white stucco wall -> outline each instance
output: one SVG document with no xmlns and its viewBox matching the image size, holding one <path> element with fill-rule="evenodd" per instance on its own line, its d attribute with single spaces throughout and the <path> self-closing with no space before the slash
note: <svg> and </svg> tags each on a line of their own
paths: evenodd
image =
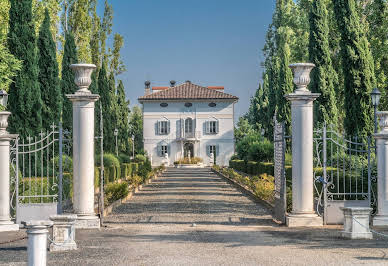
<svg viewBox="0 0 388 266">
<path fill-rule="evenodd" d="M 143 123 L 144 148 L 147 153 L 152 156 L 152 162 L 153 166 L 160 165 L 165 159 L 158 154 L 158 145 L 168 145 L 169 151 L 170 164 L 173 165 L 173 162 L 183 156 L 181 150 L 182 140 L 180 139 L 181 133 L 181 129 L 180 125 L 181 121 L 189 117 L 194 120 L 194 130 L 197 135 L 196 141 L 193 141 L 194 145 L 194 156 L 201 157 L 207 166 L 211 160 L 207 151 L 207 145 L 216 145 L 219 149 L 217 157 L 217 164 L 222 165 L 228 165 L 230 158 L 234 153 L 234 102 L 230 101 L 215 101 L 209 100 L 207 101 L 186 101 L 192 103 L 192 107 L 184 107 L 185 102 L 169 101 L 163 101 L 168 103 L 168 107 L 160 107 L 161 101 L 147 102 L 143 103 Z M 170 125 L 170 131 L 168 135 L 159 135 L 157 131 L 157 122 L 161 120 L 168 120 Z M 210 120 L 218 121 L 219 129 L 218 134 L 206 134 L 205 123 Z M 209 102 L 216 102 L 216 107 L 208 107 Z"/>
</svg>

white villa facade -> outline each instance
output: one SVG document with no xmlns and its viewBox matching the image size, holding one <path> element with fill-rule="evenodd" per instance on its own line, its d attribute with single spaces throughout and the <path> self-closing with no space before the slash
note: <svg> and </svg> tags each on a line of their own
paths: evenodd
<svg viewBox="0 0 388 266">
<path fill-rule="evenodd" d="M 142 105 L 143 111 L 143 127 L 144 149 L 151 158 L 153 167 L 166 162 L 166 153 L 169 159 L 169 165 L 173 165 L 174 161 L 186 157 L 198 157 L 202 158 L 205 165 L 209 165 L 211 160 L 211 154 L 215 154 L 215 160 L 218 165 L 228 165 L 231 157 L 234 153 L 234 104 L 238 101 L 237 97 L 223 92 L 223 87 L 204 87 L 193 84 L 189 81 L 175 87 L 175 82 L 171 81 L 170 87 L 153 87 L 151 93 L 150 82 L 145 82 L 145 95 L 138 99 Z"/>
</svg>

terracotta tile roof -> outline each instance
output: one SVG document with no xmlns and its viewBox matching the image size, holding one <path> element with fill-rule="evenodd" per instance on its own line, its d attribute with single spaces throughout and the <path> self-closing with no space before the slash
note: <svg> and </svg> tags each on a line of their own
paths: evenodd
<svg viewBox="0 0 388 266">
<path fill-rule="evenodd" d="M 191 83 L 186 82 L 180 85 L 163 90 L 154 92 L 148 95 L 142 96 L 137 99 L 141 102 L 149 100 L 168 100 L 191 99 L 221 99 L 238 100 L 238 97 L 217 90 L 204 87 Z"/>
</svg>

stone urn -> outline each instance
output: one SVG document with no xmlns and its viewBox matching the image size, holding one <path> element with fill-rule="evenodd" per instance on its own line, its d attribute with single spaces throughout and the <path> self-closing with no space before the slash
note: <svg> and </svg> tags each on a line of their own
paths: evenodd
<svg viewBox="0 0 388 266">
<path fill-rule="evenodd" d="M 307 88 L 307 87 L 310 82 L 310 74 L 311 70 L 315 67 L 315 65 L 311 63 L 293 63 L 295 64 L 291 64 L 288 66 L 292 69 L 294 76 L 293 81 L 297 88 L 294 92 L 298 94 L 310 93 L 310 92 Z"/>
<path fill-rule="evenodd" d="M 386 134 L 388 134 L 388 111 L 378 111 L 376 114 L 379 119 L 380 131 L 379 133 Z"/>
<path fill-rule="evenodd" d="M 91 77 L 92 72 L 97 68 L 94 64 L 86 64 L 82 63 L 80 64 L 74 64 L 70 65 L 70 68 L 74 71 L 75 77 L 74 81 L 75 83 L 79 88 L 79 90 L 75 93 L 78 94 L 89 94 L 91 93 L 88 89 L 91 83 L 92 82 Z"/>
<path fill-rule="evenodd" d="M 8 134 L 7 130 L 6 130 L 8 126 L 8 118 L 11 114 L 11 112 L 5 111 L 1 111 L 0 114 L 0 135 L 3 135 Z"/>
</svg>

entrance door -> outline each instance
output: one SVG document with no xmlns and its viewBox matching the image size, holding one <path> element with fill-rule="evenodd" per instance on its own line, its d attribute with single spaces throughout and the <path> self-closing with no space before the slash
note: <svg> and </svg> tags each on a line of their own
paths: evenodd
<svg viewBox="0 0 388 266">
<path fill-rule="evenodd" d="M 190 153 L 190 157 L 193 158 L 194 156 L 194 147 L 193 143 L 189 142 L 188 142 L 184 144 L 184 157 L 189 157 L 189 153 Z"/>
</svg>

